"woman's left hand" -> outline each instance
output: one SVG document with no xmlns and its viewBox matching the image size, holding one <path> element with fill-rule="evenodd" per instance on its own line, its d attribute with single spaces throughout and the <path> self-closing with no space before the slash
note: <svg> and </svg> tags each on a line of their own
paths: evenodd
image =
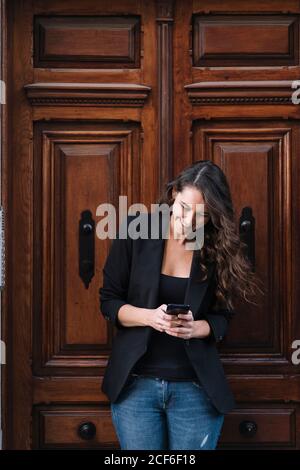
<svg viewBox="0 0 300 470">
<path fill-rule="evenodd" d="M 196 338 L 204 338 L 210 334 L 210 327 L 209 323 L 205 320 L 194 320 L 193 315 L 190 309 L 187 314 L 178 314 L 176 322 L 177 325 L 173 327 L 164 330 L 167 334 L 181 338 L 185 339 Z"/>
</svg>

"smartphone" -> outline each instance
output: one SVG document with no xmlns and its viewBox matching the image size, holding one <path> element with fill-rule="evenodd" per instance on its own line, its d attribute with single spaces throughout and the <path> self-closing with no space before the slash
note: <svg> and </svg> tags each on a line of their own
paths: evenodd
<svg viewBox="0 0 300 470">
<path fill-rule="evenodd" d="M 167 306 L 166 313 L 171 315 L 186 314 L 187 314 L 190 309 L 190 305 L 186 304 L 167 304 Z"/>
</svg>

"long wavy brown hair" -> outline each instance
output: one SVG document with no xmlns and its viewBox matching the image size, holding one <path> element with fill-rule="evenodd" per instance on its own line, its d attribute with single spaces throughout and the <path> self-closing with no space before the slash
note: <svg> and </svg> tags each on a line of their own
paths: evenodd
<svg viewBox="0 0 300 470">
<path fill-rule="evenodd" d="M 204 281 L 208 275 L 207 262 L 216 262 L 215 279 L 216 284 L 214 309 L 224 308 L 234 312 L 234 299 L 240 298 L 252 304 L 259 305 L 253 300 L 258 292 L 265 294 L 259 285 L 263 286 L 262 281 L 254 271 L 251 263 L 246 255 L 247 245 L 240 239 L 237 220 L 234 210 L 229 186 L 225 175 L 218 165 L 209 160 L 203 160 L 195 162 L 184 170 L 173 180 L 166 184 L 165 190 L 156 203 L 161 204 L 167 204 L 170 208 L 174 201 L 172 194 L 173 189 L 179 193 L 186 187 L 195 187 L 201 192 L 211 218 L 205 223 L 204 237 L 204 243 L 200 251 L 200 263 Z"/>
</svg>

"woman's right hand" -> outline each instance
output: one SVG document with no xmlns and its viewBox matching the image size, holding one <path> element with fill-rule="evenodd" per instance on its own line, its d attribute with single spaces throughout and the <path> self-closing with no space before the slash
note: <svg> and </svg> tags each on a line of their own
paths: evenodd
<svg viewBox="0 0 300 470">
<path fill-rule="evenodd" d="M 149 309 L 148 322 L 148 326 L 150 326 L 155 329 L 161 332 L 164 332 L 166 328 L 177 326 L 177 315 L 172 315 L 165 313 L 167 308 L 167 304 L 163 304 L 161 305 L 155 309 Z"/>
</svg>

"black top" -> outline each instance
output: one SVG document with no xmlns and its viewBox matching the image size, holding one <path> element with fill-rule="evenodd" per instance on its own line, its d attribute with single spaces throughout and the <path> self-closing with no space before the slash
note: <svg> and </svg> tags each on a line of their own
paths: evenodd
<svg viewBox="0 0 300 470">
<path fill-rule="evenodd" d="M 133 373 L 163 378 L 169 380 L 198 380 L 198 379 L 185 350 L 184 339 L 169 335 L 165 332 L 161 332 L 152 328 L 152 333 L 146 353 L 137 361 L 132 371 Z M 159 305 L 171 303 L 184 303 L 185 293 L 189 278 L 171 276 L 160 273 L 159 298 Z"/>
</svg>

